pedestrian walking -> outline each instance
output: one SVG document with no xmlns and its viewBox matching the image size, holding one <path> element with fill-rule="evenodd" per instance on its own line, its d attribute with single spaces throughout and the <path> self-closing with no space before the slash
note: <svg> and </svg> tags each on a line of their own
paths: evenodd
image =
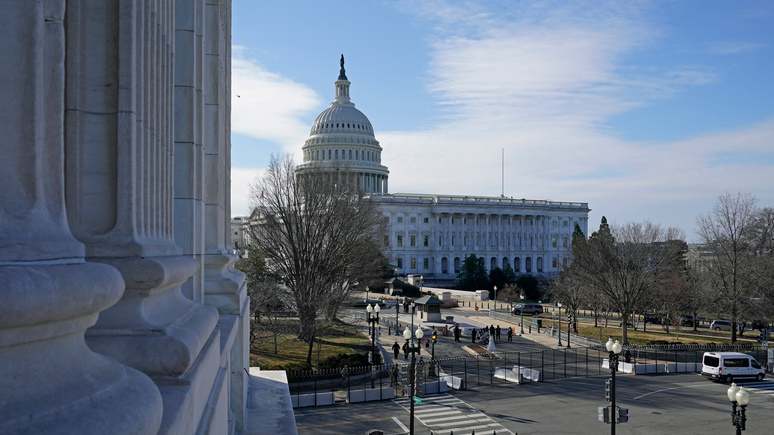
<svg viewBox="0 0 774 435">
<path fill-rule="evenodd" d="M 474 327 L 472 330 L 472 342 L 475 343 L 476 341 L 477 330 Z"/>
<path fill-rule="evenodd" d="M 500 341 L 501 339 L 501 329 L 499 325 L 497 325 L 496 330 L 496 332 L 495 337 L 497 341 Z"/>
<path fill-rule="evenodd" d="M 489 332 L 488 330 L 490 336 L 495 337 L 495 329 L 494 325 L 490 325 L 489 330 Z"/>
<path fill-rule="evenodd" d="M 456 324 L 454 330 L 454 334 L 455 342 L 460 342 L 460 331 L 459 324 Z"/>
<path fill-rule="evenodd" d="M 394 359 L 398 359 L 400 352 L 401 348 L 399 344 L 398 344 L 396 340 L 394 344 L 392 347 L 394 354 Z"/>
<path fill-rule="evenodd" d="M 512 342 L 513 330 L 512 326 L 507 329 L 507 338 L 508 342 Z"/>
<path fill-rule="evenodd" d="M 404 359 L 407 360 L 408 358 L 408 354 L 409 344 L 408 340 L 407 340 L 402 347 L 404 352 Z"/>
</svg>

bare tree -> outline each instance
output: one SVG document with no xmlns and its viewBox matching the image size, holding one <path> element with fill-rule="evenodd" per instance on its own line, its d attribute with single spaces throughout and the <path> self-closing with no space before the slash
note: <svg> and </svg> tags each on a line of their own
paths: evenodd
<svg viewBox="0 0 774 435">
<path fill-rule="evenodd" d="M 743 307 L 756 295 L 756 265 L 753 227 L 757 218 L 756 199 L 753 195 L 741 193 L 734 194 L 725 193 L 719 196 L 713 209 L 707 215 L 700 215 L 697 219 L 698 231 L 707 251 L 712 254 L 702 257 L 709 284 L 720 302 L 722 310 L 728 314 L 733 325 L 738 325 Z M 732 328 L 731 341 L 735 343 L 737 333 L 736 328 Z"/>
<path fill-rule="evenodd" d="M 642 223 L 630 223 L 611 229 L 603 216 L 599 231 L 593 233 L 587 242 L 573 243 L 572 253 L 573 273 L 577 278 L 605 296 L 610 303 L 621 314 L 622 340 L 624 344 L 628 343 L 628 321 L 641 300 L 656 287 L 667 266 L 676 263 L 675 258 L 684 255 L 681 230 L 663 227 L 646 221 Z"/>
<path fill-rule="evenodd" d="M 583 284 L 578 274 L 568 273 L 561 275 L 556 279 L 551 282 L 548 292 L 553 301 L 561 302 L 566 309 L 570 311 L 570 314 L 573 320 L 572 325 L 574 330 L 577 334 L 577 320 L 579 311 L 587 302 L 588 290 Z"/>
<path fill-rule="evenodd" d="M 328 172 L 321 170 L 298 177 L 291 155 L 278 156 L 273 156 L 266 174 L 251 186 L 251 198 L 257 212 L 257 224 L 251 226 L 250 238 L 267 257 L 269 268 L 291 292 L 299 315 L 298 338 L 309 343 L 307 362 L 311 364 L 313 344 L 319 333 L 317 319 L 321 317 L 333 319 L 340 305 L 352 288 L 363 287 L 379 280 L 383 269 L 377 265 L 386 262 L 380 241 L 384 231 L 383 222 L 376 205 L 357 189 L 354 175 L 345 167 Z"/>
</svg>

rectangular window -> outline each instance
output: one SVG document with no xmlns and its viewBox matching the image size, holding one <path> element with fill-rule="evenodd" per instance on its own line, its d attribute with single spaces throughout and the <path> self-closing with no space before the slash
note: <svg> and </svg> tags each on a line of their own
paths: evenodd
<svg viewBox="0 0 774 435">
<path fill-rule="evenodd" d="M 348 152 L 349 156 L 349 160 L 352 160 L 352 150 L 349 150 Z"/>
<path fill-rule="evenodd" d="M 438 242 L 438 246 L 442 246 L 442 236 L 439 236 Z"/>
<path fill-rule="evenodd" d="M 553 257 L 552 262 L 552 266 L 554 269 L 557 268 L 557 257 Z"/>
<path fill-rule="evenodd" d="M 465 217 L 463 220 L 463 224 L 466 224 L 467 223 L 467 219 Z"/>
<path fill-rule="evenodd" d="M 455 222 L 455 218 L 451 218 L 451 223 L 454 224 Z"/>
<path fill-rule="evenodd" d="M 399 247 L 403 247 L 403 239 L 402 235 L 398 235 L 397 238 L 397 246 Z"/>
<path fill-rule="evenodd" d="M 402 258 L 398 258 L 397 261 L 397 267 L 398 269 L 402 269 L 403 267 L 403 262 Z"/>
<path fill-rule="evenodd" d="M 568 245 L 568 241 L 567 237 L 563 237 L 563 241 L 562 243 L 563 247 L 567 247 Z"/>
<path fill-rule="evenodd" d="M 328 160 L 331 160 L 331 154 L 332 156 L 331 151 L 331 150 L 328 150 Z"/>
<path fill-rule="evenodd" d="M 429 258 L 423 258 L 423 269 L 427 270 L 428 268 L 429 270 Z"/>
<path fill-rule="evenodd" d="M 423 246 L 428 247 L 429 245 L 429 236 L 425 235 L 424 237 L 423 235 Z"/>
<path fill-rule="evenodd" d="M 451 246 L 455 246 L 455 236 L 452 235 L 451 238 Z"/>
<path fill-rule="evenodd" d="M 411 235 L 410 238 L 410 245 L 411 247 L 415 247 L 416 245 L 416 237 L 415 235 Z"/>
<path fill-rule="evenodd" d="M 557 222 L 555 221 L 553 221 L 552 224 L 553 226 L 557 226 Z"/>
<path fill-rule="evenodd" d="M 416 258 L 412 257 L 410 260 L 410 269 L 414 270 L 415 268 L 416 270 Z"/>
<path fill-rule="evenodd" d="M 410 219 L 410 223 L 416 223 L 416 217 L 411 217 Z"/>
<path fill-rule="evenodd" d="M 424 223 L 427 224 L 429 223 L 429 218 L 425 217 L 424 219 Z"/>
<path fill-rule="evenodd" d="M 557 247 L 557 239 L 556 237 L 552 237 L 552 247 L 555 248 Z"/>
<path fill-rule="evenodd" d="M 389 235 L 384 235 L 384 246 L 389 246 Z"/>
<path fill-rule="evenodd" d="M 402 223 L 403 221 L 403 217 L 398 217 L 397 220 L 398 223 Z"/>
<path fill-rule="evenodd" d="M 438 223 L 441 224 L 442 222 L 442 218 L 439 217 Z"/>
<path fill-rule="evenodd" d="M 568 221 L 564 221 L 563 224 L 564 227 L 568 227 Z"/>
</svg>

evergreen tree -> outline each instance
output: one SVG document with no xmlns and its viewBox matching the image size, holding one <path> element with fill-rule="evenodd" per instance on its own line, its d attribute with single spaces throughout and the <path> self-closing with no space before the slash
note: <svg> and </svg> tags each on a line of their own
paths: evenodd
<svg viewBox="0 0 774 435">
<path fill-rule="evenodd" d="M 474 254 L 470 254 L 469 256 L 466 256 L 462 263 L 460 271 L 457 277 L 458 281 L 458 288 L 466 290 L 474 290 L 486 288 L 488 286 L 489 282 L 485 266 L 485 261 L 483 257 L 478 257 Z"/>
</svg>

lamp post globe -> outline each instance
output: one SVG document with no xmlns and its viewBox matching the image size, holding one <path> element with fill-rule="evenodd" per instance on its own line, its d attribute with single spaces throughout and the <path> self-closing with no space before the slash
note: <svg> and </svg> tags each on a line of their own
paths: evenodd
<svg viewBox="0 0 774 435">
<path fill-rule="evenodd" d="M 741 435 L 742 431 L 746 430 L 746 407 L 749 402 L 750 398 L 748 391 L 743 387 L 739 387 L 733 382 L 727 391 L 727 397 L 732 403 L 732 424 L 736 429 L 736 434 Z"/>
<path fill-rule="evenodd" d="M 520 294 L 521 305 L 520 316 L 520 326 L 521 330 L 520 331 L 520 335 L 522 335 L 524 334 L 523 323 L 523 318 L 524 298 L 525 298 L 524 294 Z"/>
<path fill-rule="evenodd" d="M 410 330 L 408 326 L 406 326 L 405 331 L 404 329 L 403 335 L 406 340 L 410 340 L 412 335 Z"/>
<path fill-rule="evenodd" d="M 421 340 L 424 334 L 422 329 L 421 328 L 417 328 L 415 332 L 415 337 L 419 340 Z"/>
<path fill-rule="evenodd" d="M 749 402 L 750 398 L 748 391 L 743 387 L 740 387 L 738 392 L 736 394 L 736 400 L 738 404 L 742 406 L 746 406 Z"/>
</svg>

